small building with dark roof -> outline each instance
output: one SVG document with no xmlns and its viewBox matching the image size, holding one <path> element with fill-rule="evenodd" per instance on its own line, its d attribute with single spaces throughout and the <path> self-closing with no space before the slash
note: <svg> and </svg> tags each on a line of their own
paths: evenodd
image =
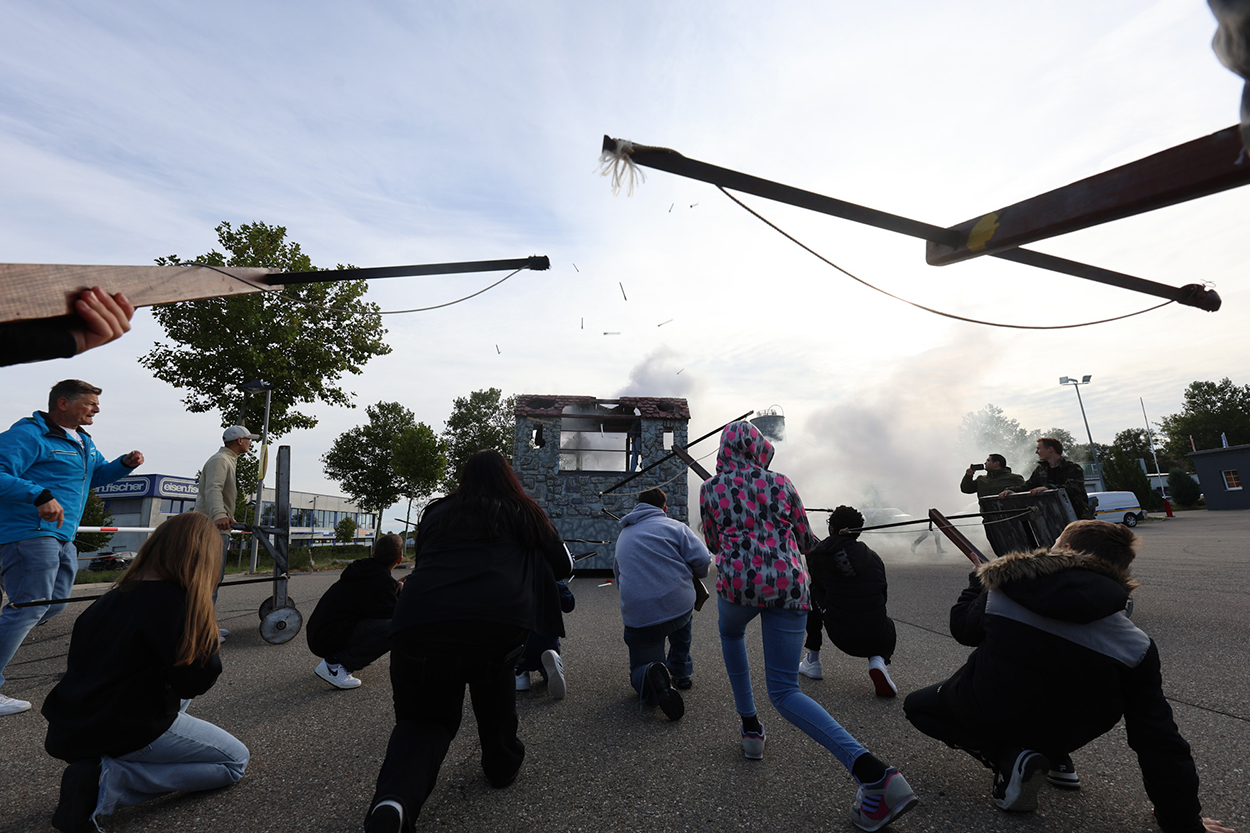
<svg viewBox="0 0 1250 833">
<path fill-rule="evenodd" d="M 689 409 L 685 398 L 625 397 L 605 400 L 590 396 L 524 394 L 516 397 L 513 467 L 524 487 L 548 514 L 575 556 L 594 551 L 595 555 L 577 562 L 578 569 L 611 569 L 619 526 L 617 519 L 632 510 L 641 492 L 658 486 L 667 494 L 668 516 L 688 524 L 687 466 L 674 455 L 612 491 L 604 492 L 639 471 L 664 458 L 674 445 L 686 445 Z"/>
<path fill-rule="evenodd" d="M 1196 451 L 1185 455 L 1191 458 L 1203 490 L 1204 499 L 1208 510 L 1250 509 L 1250 489 L 1243 488 L 1250 477 L 1250 445 L 1239 445 L 1229 447 Z"/>
</svg>

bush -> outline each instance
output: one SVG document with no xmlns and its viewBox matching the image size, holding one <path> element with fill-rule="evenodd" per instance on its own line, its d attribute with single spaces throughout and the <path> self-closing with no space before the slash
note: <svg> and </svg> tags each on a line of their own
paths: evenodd
<svg viewBox="0 0 1250 833">
<path fill-rule="evenodd" d="M 1187 473 L 1178 469 L 1173 469 L 1168 476 L 1168 486 L 1173 500 L 1179 507 L 1194 507 L 1199 503 L 1202 492 L 1201 486 Z"/>
</svg>

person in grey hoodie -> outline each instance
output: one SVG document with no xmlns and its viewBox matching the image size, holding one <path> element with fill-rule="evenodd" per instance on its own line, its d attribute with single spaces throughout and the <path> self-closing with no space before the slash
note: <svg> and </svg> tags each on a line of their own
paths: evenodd
<svg viewBox="0 0 1250 833">
<path fill-rule="evenodd" d="M 693 667 L 690 653 L 692 641 L 692 617 L 696 600 L 695 580 L 707 577 L 711 555 L 689 526 L 666 516 L 666 494 L 658 488 L 641 493 L 638 505 L 620 520 L 622 529 L 617 542 L 613 568 L 619 592 L 625 642 L 629 649 L 631 683 L 644 705 L 659 706 L 670 720 L 678 720 L 684 713 L 684 702 L 675 687 L 683 690 L 691 686 Z"/>
</svg>

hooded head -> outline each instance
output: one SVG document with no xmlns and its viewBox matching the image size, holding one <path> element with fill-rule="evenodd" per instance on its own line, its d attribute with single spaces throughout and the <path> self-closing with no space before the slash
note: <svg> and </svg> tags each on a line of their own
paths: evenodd
<svg viewBox="0 0 1250 833">
<path fill-rule="evenodd" d="M 726 426 L 722 433 L 720 450 L 717 461 L 717 472 L 732 471 L 740 471 L 756 468 L 767 469 L 774 455 L 774 447 L 763 435 L 756 426 L 746 421 L 736 421 Z"/>
</svg>

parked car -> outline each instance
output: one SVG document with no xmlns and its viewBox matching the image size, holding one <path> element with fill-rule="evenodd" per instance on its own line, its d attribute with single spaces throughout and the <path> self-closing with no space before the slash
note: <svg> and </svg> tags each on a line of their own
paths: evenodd
<svg viewBox="0 0 1250 833">
<path fill-rule="evenodd" d="M 1129 527 L 1135 527 L 1140 520 L 1145 520 L 1146 512 L 1135 494 L 1130 491 L 1105 491 L 1087 493 L 1092 502 L 1097 498 L 1095 519 L 1118 523 L 1123 523 Z"/>
<path fill-rule="evenodd" d="M 94 571 L 109 571 L 124 570 L 137 555 L 135 551 L 124 551 L 109 553 L 98 553 L 93 556 L 88 569 Z"/>
</svg>

